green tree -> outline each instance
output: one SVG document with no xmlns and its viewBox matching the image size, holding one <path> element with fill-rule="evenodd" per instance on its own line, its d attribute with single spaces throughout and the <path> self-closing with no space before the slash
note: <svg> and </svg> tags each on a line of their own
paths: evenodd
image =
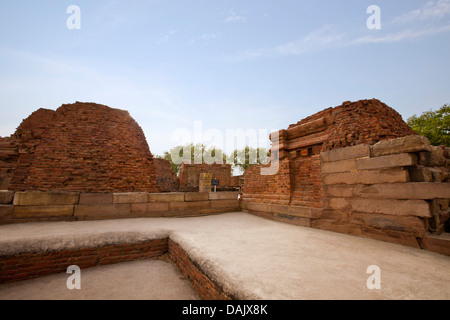
<svg viewBox="0 0 450 320">
<path fill-rule="evenodd" d="M 228 159 L 228 163 L 232 162 L 233 168 L 237 169 L 243 173 L 251 166 L 254 165 L 266 164 L 269 163 L 270 156 L 268 151 L 264 148 L 253 148 L 248 146 L 241 150 L 234 150 Z"/>
<path fill-rule="evenodd" d="M 450 106 L 447 104 L 440 109 L 436 111 L 431 110 L 423 113 L 420 117 L 415 115 L 408 119 L 407 123 L 415 132 L 428 138 L 431 144 L 436 146 L 443 145 L 450 147 Z"/>
<path fill-rule="evenodd" d="M 224 164 L 226 161 L 226 157 L 221 149 L 211 146 L 208 147 L 202 144 L 195 144 L 191 143 L 183 146 L 177 146 L 173 148 L 168 151 L 165 151 L 163 156 L 159 156 L 157 157 L 165 159 L 170 162 L 172 170 L 173 170 L 177 176 L 181 170 L 181 166 L 182 162 L 199 163 L 208 163 L 219 162 L 221 159 Z"/>
</svg>

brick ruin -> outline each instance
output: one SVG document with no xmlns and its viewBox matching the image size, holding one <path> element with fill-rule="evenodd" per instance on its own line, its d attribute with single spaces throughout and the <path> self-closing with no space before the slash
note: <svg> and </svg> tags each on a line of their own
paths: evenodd
<svg viewBox="0 0 450 320">
<path fill-rule="evenodd" d="M 156 181 L 158 186 L 159 192 L 165 193 L 166 192 L 174 192 L 179 190 L 179 182 L 177 177 L 172 169 L 169 161 L 164 159 L 154 158 L 153 161 L 156 173 Z"/>
<path fill-rule="evenodd" d="M 79 103 L 63 105 L 56 110 L 39 109 L 22 122 L 12 137 L 0 139 L 0 169 L 2 189 L 8 189 L 14 191 L 68 191 L 91 192 L 133 192 L 137 191 L 156 192 L 167 189 L 171 178 L 163 164 L 158 161 L 156 165 L 141 128 L 128 112 L 93 103 Z"/>
<path fill-rule="evenodd" d="M 279 141 L 273 141 L 271 152 L 273 161 L 278 164 L 279 170 L 275 175 L 261 175 L 262 166 L 252 166 L 240 177 L 232 177 L 230 165 L 212 164 L 191 165 L 183 163 L 179 177 L 175 176 L 168 161 L 153 158 L 141 129 L 127 112 L 92 103 L 79 103 L 64 105 L 55 111 L 40 109 L 24 120 L 12 137 L 0 138 L 0 189 L 11 191 L 0 191 L 0 224 L 31 221 L 76 220 L 90 220 L 135 217 L 165 217 L 208 214 L 241 210 L 264 217 L 293 224 L 377 239 L 435 251 L 450 255 L 449 240 L 443 242 L 439 236 L 450 231 L 449 213 L 450 189 L 450 148 L 431 146 L 427 139 L 414 133 L 397 112 L 377 99 L 347 102 L 338 107 L 326 109 L 278 132 Z M 211 174 L 212 178 L 221 181 L 218 190 L 231 190 L 237 184 L 242 185 L 241 200 L 237 199 L 237 193 L 198 193 L 200 174 Z M 22 197 L 31 197 L 34 201 L 24 201 Z M 168 193 L 155 198 L 153 193 Z"/>
<path fill-rule="evenodd" d="M 273 160 L 278 155 L 279 172 L 271 176 L 261 175 L 262 166 L 254 166 L 245 171 L 241 208 L 248 212 L 273 219 L 290 223 L 410 245 L 431 248 L 433 240 L 425 235 L 431 233 L 440 234 L 449 230 L 450 168 L 450 148 L 431 146 L 427 138 L 416 135 L 397 112 L 377 99 L 354 102 L 346 102 L 337 107 L 327 109 L 305 119 L 279 132 L 279 142 L 273 142 L 271 151 Z"/>
<path fill-rule="evenodd" d="M 208 173 L 212 173 L 212 180 L 219 180 L 220 183 L 217 189 L 222 190 L 226 190 L 233 186 L 236 180 L 232 180 L 232 170 L 231 165 L 227 164 L 219 164 L 215 163 L 210 165 L 205 163 L 201 164 L 188 164 L 183 162 L 181 168 L 179 176 L 179 185 L 181 191 L 198 191 L 200 183 L 199 179 L 201 174 Z"/>
<path fill-rule="evenodd" d="M 284 130 L 279 131 L 279 145 L 272 147 L 271 154 L 278 154 L 280 169 L 277 175 L 268 177 L 260 176 L 260 168 L 255 166 L 245 172 L 244 196 L 251 197 L 253 201 L 316 208 L 322 208 L 324 195 L 322 184 L 320 153 L 326 151 L 362 144 L 374 144 L 382 140 L 397 138 L 415 134 L 413 130 L 405 123 L 397 112 L 383 103 L 375 99 L 355 102 L 345 102 L 340 107 L 330 108 L 308 117 Z"/>
</svg>

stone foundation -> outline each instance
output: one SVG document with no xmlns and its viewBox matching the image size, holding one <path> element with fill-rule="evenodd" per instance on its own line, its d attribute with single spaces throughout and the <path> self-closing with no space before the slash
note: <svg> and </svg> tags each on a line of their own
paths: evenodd
<svg viewBox="0 0 450 320">
<path fill-rule="evenodd" d="M 0 191 L 0 224 L 52 221 L 72 221 L 95 220 L 149 217 L 171 217 L 194 216 L 240 211 L 240 205 L 237 192 L 197 193 L 90 193 L 64 192 L 59 193 L 43 192 L 24 192 Z"/>
</svg>

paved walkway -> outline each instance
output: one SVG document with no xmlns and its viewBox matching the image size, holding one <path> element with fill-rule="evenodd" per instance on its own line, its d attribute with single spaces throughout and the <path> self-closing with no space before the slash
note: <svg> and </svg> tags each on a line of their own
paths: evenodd
<svg viewBox="0 0 450 320">
<path fill-rule="evenodd" d="M 224 286 L 226 291 L 242 299 L 280 299 L 284 300 L 317 299 L 450 299 L 450 257 L 408 247 L 336 233 L 284 224 L 239 212 L 206 217 L 178 219 L 158 218 L 80 222 L 34 223 L 28 224 L 0 226 L 0 253 L 30 252 L 37 249 L 42 250 L 67 249 L 115 243 L 126 243 L 169 236 L 175 241 L 211 276 Z M 381 290 L 371 290 L 367 289 L 367 267 L 377 265 L 381 271 Z"/>
</svg>

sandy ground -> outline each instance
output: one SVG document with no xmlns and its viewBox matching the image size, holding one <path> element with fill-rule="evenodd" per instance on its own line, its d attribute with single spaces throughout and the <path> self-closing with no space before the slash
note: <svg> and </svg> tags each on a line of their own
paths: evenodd
<svg viewBox="0 0 450 320">
<path fill-rule="evenodd" d="M 36 223 L 18 225 L 0 226 L 0 253 L 6 254 L 39 250 L 69 249 L 79 247 L 115 243 L 126 243 L 168 236 L 179 244 L 200 267 L 224 287 L 225 292 L 240 299 L 294 300 L 307 299 L 450 299 L 450 257 L 430 252 L 394 244 L 330 232 L 284 224 L 239 212 L 205 217 L 177 219 L 159 218 L 78 222 Z M 94 292 L 85 294 L 90 298 L 100 297 L 104 291 L 114 292 L 129 287 L 131 299 L 146 298 L 146 286 L 153 287 L 158 280 L 152 278 L 141 288 L 139 280 L 133 286 L 129 276 L 133 270 L 114 277 L 123 284 L 100 283 L 101 276 L 90 275 L 86 269 L 84 282 L 87 289 L 90 281 Z M 381 289 L 370 290 L 367 286 L 367 280 L 372 275 L 367 273 L 368 266 L 378 266 L 380 271 Z M 25 291 L 38 290 L 39 278 L 35 287 L 31 284 Z M 0 285 L 0 296 L 11 287 Z M 67 275 L 58 275 L 47 279 L 67 279 Z M 125 264 L 111 268 L 127 268 L 132 265 Z M 140 266 L 145 270 L 151 266 L 144 263 Z M 165 280 L 160 287 L 165 288 Z M 157 272 L 155 278 L 161 277 Z"/>
</svg>

